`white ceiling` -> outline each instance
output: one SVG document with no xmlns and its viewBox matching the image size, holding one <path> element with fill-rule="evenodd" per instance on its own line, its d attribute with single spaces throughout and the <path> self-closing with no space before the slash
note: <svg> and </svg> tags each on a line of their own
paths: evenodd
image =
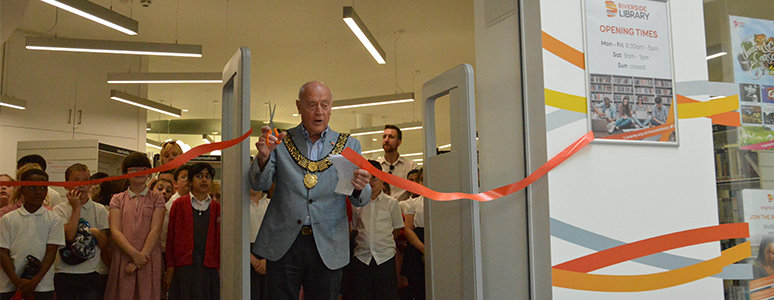
<svg viewBox="0 0 774 300">
<path fill-rule="evenodd" d="M 131 37 L 60 10 L 58 20 L 50 33 L 63 37 L 197 44 L 203 45 L 204 58 L 180 58 L 150 57 L 147 61 L 148 72 L 218 72 L 239 46 L 248 47 L 252 53 L 251 112 L 253 119 L 266 119 L 268 101 L 278 105 L 275 121 L 298 123 L 301 119 L 292 116 L 298 87 L 308 80 L 322 80 L 330 86 L 336 99 L 342 99 L 413 91 L 420 97 L 422 84 L 430 78 L 458 64 L 474 62 L 473 4 L 471 0 L 433 0 L 355 1 L 354 8 L 387 53 L 387 65 L 378 65 L 342 21 L 342 7 L 353 5 L 353 1 L 294 0 L 290 1 L 212 0 L 171 1 L 153 0 L 150 7 L 142 7 L 138 0 L 129 1 L 91 0 L 139 21 L 139 35 Z M 183 118 L 220 118 L 220 85 L 205 85 L 151 85 L 148 89 L 148 98 L 189 110 Z M 365 127 L 421 120 L 422 110 L 418 102 L 333 112 L 331 127 L 335 130 L 345 132 L 358 127 L 357 120 Z M 31 0 L 20 27 L 46 33 L 55 23 L 56 8 L 36 0 Z M 421 130 L 406 134 L 402 153 L 421 152 Z M 361 137 L 364 150 L 380 148 L 380 143 L 371 141 L 374 136 Z M 167 118 L 156 113 L 149 113 L 149 121 Z M 155 139 L 167 139 L 166 135 L 151 135 Z M 202 139 L 192 137 L 196 146 Z"/>
</svg>

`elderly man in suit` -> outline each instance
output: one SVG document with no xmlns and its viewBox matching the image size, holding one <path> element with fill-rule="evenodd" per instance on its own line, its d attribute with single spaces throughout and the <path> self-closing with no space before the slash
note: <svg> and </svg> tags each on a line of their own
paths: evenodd
<svg viewBox="0 0 774 300">
<path fill-rule="evenodd" d="M 360 153 L 360 142 L 346 134 L 337 133 L 328 127 L 332 103 L 332 93 L 324 83 L 317 81 L 305 83 L 300 89 L 296 106 L 302 120 L 300 125 L 276 136 L 271 135 L 268 127 L 262 127 L 263 133 L 256 145 L 258 152 L 250 167 L 249 176 L 252 190 L 268 190 L 272 183 L 276 181 L 275 192 L 267 210 L 252 253 L 267 259 L 267 279 L 270 299 L 280 299 L 299 300 L 299 291 L 302 285 L 306 299 L 336 299 L 341 285 L 342 268 L 349 263 L 348 220 L 346 210 L 346 195 L 334 193 L 339 176 L 327 157 L 332 154 L 339 154 L 346 146 Z M 352 182 L 355 189 L 349 197 L 352 204 L 359 207 L 367 204 L 371 193 L 369 183 L 371 175 L 364 170 L 355 170 Z"/>
</svg>

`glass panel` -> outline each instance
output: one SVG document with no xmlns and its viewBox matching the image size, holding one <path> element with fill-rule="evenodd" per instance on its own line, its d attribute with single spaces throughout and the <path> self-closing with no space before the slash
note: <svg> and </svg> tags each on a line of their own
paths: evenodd
<svg viewBox="0 0 774 300">
<path fill-rule="evenodd" d="M 704 1 L 708 72 L 711 81 L 732 83 L 735 91 L 739 93 L 741 126 L 713 125 L 713 131 L 719 217 L 720 223 L 749 223 L 753 256 L 736 264 L 752 265 L 754 280 L 743 278 L 739 272 L 724 272 L 725 299 L 770 299 L 766 294 L 774 293 L 774 271 L 774 244 L 768 247 L 765 237 L 774 235 L 774 150 L 774 143 L 768 143 L 774 139 L 774 66 L 771 59 L 774 52 L 774 20 L 770 13 L 774 10 L 774 1 L 766 0 L 735 1 L 731 0 Z M 727 249 L 748 240 L 744 239 L 722 240 L 722 249 Z M 728 95 L 709 95 L 715 99 Z M 771 255 L 766 254 L 770 248 Z"/>
</svg>

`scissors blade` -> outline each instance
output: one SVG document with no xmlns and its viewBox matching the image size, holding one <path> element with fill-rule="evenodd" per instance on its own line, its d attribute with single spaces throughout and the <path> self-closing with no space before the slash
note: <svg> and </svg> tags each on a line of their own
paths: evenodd
<svg viewBox="0 0 774 300">
<path fill-rule="evenodd" d="M 270 120 L 269 124 L 270 128 L 274 129 L 275 127 L 274 120 L 273 122 L 275 112 L 276 110 L 276 103 L 270 110 Z"/>
</svg>

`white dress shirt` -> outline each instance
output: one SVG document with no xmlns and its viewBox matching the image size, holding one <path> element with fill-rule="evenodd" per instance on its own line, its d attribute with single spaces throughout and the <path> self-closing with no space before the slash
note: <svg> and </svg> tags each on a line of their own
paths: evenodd
<svg viewBox="0 0 774 300">
<path fill-rule="evenodd" d="M 259 230 L 263 219 L 269 204 L 270 200 L 266 194 L 264 194 L 263 198 L 260 199 L 257 204 L 255 201 L 250 200 L 250 216 L 251 226 L 250 236 L 253 243 L 257 235 Z"/>
<path fill-rule="evenodd" d="M 22 207 L 6 214 L 0 220 L 0 248 L 9 249 L 16 274 L 21 275 L 27 262 L 26 258 L 29 254 L 43 262 L 48 244 L 64 246 L 65 240 L 62 220 L 57 214 L 42 206 L 38 210 L 32 213 L 28 212 L 26 208 Z M 35 289 L 36 292 L 48 292 L 54 290 L 53 278 L 55 273 L 49 270 Z M 0 292 L 4 293 L 13 292 L 16 288 L 4 272 L 0 272 Z"/>
<path fill-rule="evenodd" d="M 410 198 L 404 202 L 407 202 L 405 212 L 406 215 L 414 215 L 414 228 L 424 228 L 424 196 L 418 196 L 420 197 Z"/>
<path fill-rule="evenodd" d="M 391 164 L 387 162 L 385 158 L 379 158 L 378 161 L 382 167 L 382 171 L 390 173 L 394 175 L 405 179 L 410 171 L 417 168 L 417 165 L 415 161 L 399 156 L 395 163 Z M 390 185 L 390 197 L 395 199 L 399 199 L 401 195 L 406 191 L 396 186 Z M 394 167 L 391 173 L 390 171 L 390 167 L 392 164 Z"/>
<path fill-rule="evenodd" d="M 369 265 L 373 257 L 378 265 L 390 259 L 396 254 L 396 246 L 393 234 L 393 230 L 403 228 L 403 221 L 398 202 L 394 199 L 381 192 L 375 200 L 370 201 L 367 205 L 363 207 L 355 208 L 357 223 L 357 235 L 355 239 L 356 246 L 354 252 L 355 256 L 364 264 Z"/>
<path fill-rule="evenodd" d="M 210 204 L 212 200 L 211 195 L 207 194 L 206 198 L 202 200 L 197 199 L 193 194 L 189 192 L 193 209 L 199 211 L 206 211 L 209 207 Z"/>
</svg>

